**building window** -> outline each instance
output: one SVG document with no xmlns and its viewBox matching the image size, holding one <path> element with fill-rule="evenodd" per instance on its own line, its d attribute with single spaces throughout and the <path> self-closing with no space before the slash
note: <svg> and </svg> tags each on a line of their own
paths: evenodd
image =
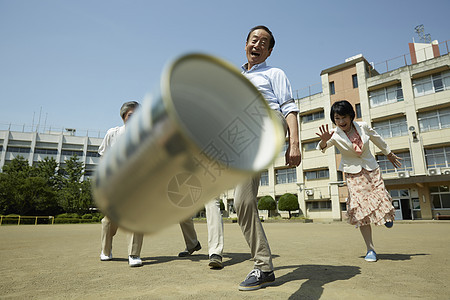
<svg viewBox="0 0 450 300">
<path fill-rule="evenodd" d="M 307 208 L 309 211 L 314 210 L 331 210 L 331 201 L 308 201 L 307 204 Z"/>
<path fill-rule="evenodd" d="M 7 152 L 20 153 L 30 153 L 31 149 L 31 148 L 22 147 L 8 146 L 7 148 Z"/>
<path fill-rule="evenodd" d="M 352 78 L 353 88 L 358 88 L 358 83 L 357 74 L 353 74 L 355 75 L 352 75 Z"/>
<path fill-rule="evenodd" d="M 305 176 L 306 179 L 309 180 L 321 179 L 325 179 L 329 178 L 329 170 L 327 169 L 320 169 L 322 170 L 306 171 L 304 172 Z"/>
<path fill-rule="evenodd" d="M 260 178 L 260 186 L 268 186 L 269 184 L 268 170 L 266 170 L 262 172 Z"/>
<path fill-rule="evenodd" d="M 87 157 L 100 157 L 100 154 L 97 152 L 92 152 L 88 151 L 86 154 Z"/>
<path fill-rule="evenodd" d="M 450 195 L 449 186 L 445 185 L 441 185 L 441 186 L 430 187 L 430 194 L 431 196 L 434 209 L 446 209 L 450 208 Z"/>
<path fill-rule="evenodd" d="M 62 155 L 71 156 L 75 155 L 79 156 L 83 156 L 83 151 L 71 150 L 62 150 L 61 153 Z"/>
<path fill-rule="evenodd" d="M 63 144 L 62 147 L 62 149 L 69 150 L 75 150 L 82 151 L 84 147 L 84 145 L 80 144 Z"/>
<path fill-rule="evenodd" d="M 275 171 L 276 175 L 276 184 L 294 183 L 297 182 L 297 178 L 296 169 L 295 167 L 293 168 L 278 169 Z"/>
<path fill-rule="evenodd" d="M 427 167 L 428 168 L 432 168 L 449 167 L 450 165 L 450 148 L 449 146 L 447 147 L 442 147 L 429 149 L 425 149 L 425 156 Z"/>
<path fill-rule="evenodd" d="M 286 152 L 287 148 L 288 150 L 289 145 L 289 141 L 285 141 L 285 143 L 284 143 L 280 152 L 281 153 L 279 154 L 284 156 Z"/>
<path fill-rule="evenodd" d="M 434 93 L 445 90 L 450 89 L 450 71 L 440 73 L 424 77 L 419 79 L 413 80 L 413 85 L 414 93 L 415 97 L 418 97 Z"/>
<path fill-rule="evenodd" d="M 356 118 L 362 118 L 361 107 L 360 103 L 356 103 L 358 104 L 355 104 L 356 116 Z"/>
<path fill-rule="evenodd" d="M 412 165 L 411 158 L 409 150 L 408 152 L 397 153 L 395 154 L 403 160 L 401 161 L 402 165 L 401 168 L 396 169 L 392 164 L 387 158 L 385 155 L 377 155 L 376 158 L 379 165 L 380 169 L 383 174 L 388 173 L 393 173 L 397 171 L 411 171 L 413 170 Z"/>
<path fill-rule="evenodd" d="M 402 88 L 400 84 L 397 85 L 380 89 L 370 92 L 369 93 L 369 98 L 371 107 L 374 107 L 387 104 L 393 103 L 404 100 L 403 95 Z"/>
<path fill-rule="evenodd" d="M 98 152 L 99 146 L 92 145 L 88 145 L 87 147 L 87 151 L 94 152 Z"/>
<path fill-rule="evenodd" d="M 312 151 L 316 150 L 317 144 L 320 142 L 318 141 L 314 141 L 312 142 L 308 142 L 302 143 L 304 150 L 305 151 Z"/>
<path fill-rule="evenodd" d="M 440 109 L 428 112 L 419 113 L 418 116 L 419 126 L 421 131 L 424 132 L 432 130 L 447 128 L 450 128 L 450 107 L 448 108 Z"/>
<path fill-rule="evenodd" d="M 337 180 L 340 181 L 344 181 L 343 172 L 338 170 L 337 173 Z"/>
<path fill-rule="evenodd" d="M 58 153 L 57 149 L 44 149 L 36 148 L 34 152 L 36 154 L 53 155 L 57 155 Z"/>
<path fill-rule="evenodd" d="M 307 114 L 302 116 L 302 123 L 306 123 L 321 119 L 324 119 L 324 111 L 314 112 L 316 113 Z"/>
<path fill-rule="evenodd" d="M 334 81 L 329 83 L 330 94 L 333 95 L 335 94 L 335 85 Z"/>
<path fill-rule="evenodd" d="M 394 86 L 383 88 L 375 91 L 369 92 L 369 96 L 370 102 L 371 107 L 374 107 L 391 103 L 394 103 L 398 101 L 402 101 L 403 99 L 403 95 L 401 86 L 400 84 Z"/>
<path fill-rule="evenodd" d="M 404 116 L 402 117 L 401 117 L 384 121 L 377 122 L 373 122 L 373 127 L 377 132 L 379 134 L 384 138 L 387 138 L 399 136 L 404 136 L 408 135 L 408 131 L 406 117 Z"/>
</svg>

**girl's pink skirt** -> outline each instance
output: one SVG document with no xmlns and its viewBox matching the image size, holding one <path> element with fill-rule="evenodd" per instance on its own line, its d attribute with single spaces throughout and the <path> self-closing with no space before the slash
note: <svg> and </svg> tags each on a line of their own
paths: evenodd
<svg viewBox="0 0 450 300">
<path fill-rule="evenodd" d="M 394 220 L 395 210 L 391 202 L 392 199 L 385 187 L 379 167 L 372 171 L 368 171 L 363 168 L 362 171 L 356 174 L 345 173 L 347 185 L 349 192 L 349 196 L 347 202 L 347 215 L 349 223 L 358 227 L 371 224 L 380 225 L 384 225 L 386 222 Z"/>
</svg>

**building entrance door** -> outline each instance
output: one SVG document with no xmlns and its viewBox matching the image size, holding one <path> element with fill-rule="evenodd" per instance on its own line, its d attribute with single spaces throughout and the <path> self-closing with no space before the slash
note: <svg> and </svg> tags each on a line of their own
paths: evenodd
<svg viewBox="0 0 450 300">
<path fill-rule="evenodd" d="M 389 191 L 392 198 L 392 203 L 395 209 L 395 219 L 398 220 L 412 220 L 412 211 L 411 198 L 410 193 L 408 189 L 402 189 L 400 190 L 391 190 Z"/>
<path fill-rule="evenodd" d="M 411 204 L 411 200 L 410 198 L 400 199 L 402 215 L 404 220 L 411 220 L 412 218 Z"/>
</svg>

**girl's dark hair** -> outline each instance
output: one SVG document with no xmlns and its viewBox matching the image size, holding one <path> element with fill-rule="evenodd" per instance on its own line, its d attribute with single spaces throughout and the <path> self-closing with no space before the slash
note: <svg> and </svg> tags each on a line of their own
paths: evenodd
<svg viewBox="0 0 450 300">
<path fill-rule="evenodd" d="M 335 113 L 336 114 L 343 116 L 349 115 L 351 119 L 352 123 L 355 117 L 355 112 L 352 105 L 346 100 L 340 100 L 342 101 L 337 101 L 331 106 L 330 117 L 334 125 L 335 124 L 336 125 L 334 117 Z"/>
</svg>

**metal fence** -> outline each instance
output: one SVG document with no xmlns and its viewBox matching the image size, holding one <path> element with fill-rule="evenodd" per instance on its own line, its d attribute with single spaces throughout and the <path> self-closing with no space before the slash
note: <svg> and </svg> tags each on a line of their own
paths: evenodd
<svg viewBox="0 0 450 300">
<path fill-rule="evenodd" d="M 11 215 L 5 216 L 1 215 L 0 218 L 0 226 L 3 224 L 13 224 L 15 225 L 32 224 L 36 225 L 41 224 L 49 224 L 53 225 L 54 223 L 54 216 L 23 216 L 17 215 L 9 216 Z"/>
<path fill-rule="evenodd" d="M 95 129 L 76 129 L 62 127 L 48 126 L 41 126 L 25 124 L 0 123 L 0 130 L 7 130 L 19 132 L 34 132 L 46 134 L 52 134 L 59 135 L 61 134 L 77 136 L 85 136 L 99 138 L 103 138 L 107 131 Z"/>
<path fill-rule="evenodd" d="M 373 64 L 372 67 L 380 74 L 382 74 L 399 68 L 413 64 L 410 53 L 403 55 Z M 449 40 L 437 44 L 438 45 L 440 56 L 445 55 L 449 53 Z M 429 54 L 429 48 L 425 48 L 416 51 L 416 57 L 423 57 L 425 60 L 433 58 L 432 54 Z"/>
<path fill-rule="evenodd" d="M 412 65 L 411 55 L 410 53 L 402 55 L 376 63 L 371 63 L 372 68 L 369 69 L 370 76 L 382 74 L 405 66 Z M 297 90 L 292 91 L 297 100 L 298 99 L 309 97 L 322 92 L 322 84 L 320 81 L 319 83 L 313 84 Z M 447 40 L 438 44 L 440 56 L 450 53 L 449 46 L 450 40 Z M 416 50 L 416 56 L 422 56 L 425 60 L 433 58 L 431 55 L 426 52 L 430 50 L 424 49 Z M 375 70 L 377 72 L 372 72 Z"/>
</svg>

